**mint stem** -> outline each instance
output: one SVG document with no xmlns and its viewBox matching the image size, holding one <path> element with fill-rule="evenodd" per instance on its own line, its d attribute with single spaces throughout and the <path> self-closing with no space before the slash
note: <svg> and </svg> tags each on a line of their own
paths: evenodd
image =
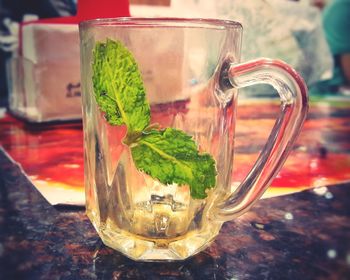
<svg viewBox="0 0 350 280">
<path fill-rule="evenodd" d="M 130 146 L 138 141 L 138 139 L 140 139 L 143 133 L 141 132 L 130 132 L 132 133 L 128 133 L 123 140 L 123 143 L 128 146 Z"/>
</svg>

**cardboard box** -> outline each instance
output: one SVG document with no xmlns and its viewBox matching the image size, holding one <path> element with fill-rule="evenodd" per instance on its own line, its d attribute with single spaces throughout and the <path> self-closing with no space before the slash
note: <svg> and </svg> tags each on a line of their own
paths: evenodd
<svg viewBox="0 0 350 280">
<path fill-rule="evenodd" d="M 10 93 L 10 98 L 9 103 L 10 109 L 14 114 L 23 118 L 31 122 L 38 122 L 70 120 L 81 119 L 80 64 L 78 24 L 55 24 L 37 23 L 33 22 L 22 26 L 22 53 L 10 59 L 8 66 Z"/>
<path fill-rule="evenodd" d="M 8 62 L 8 66 L 9 106 L 12 113 L 30 122 L 41 122 L 75 120 L 81 118 L 80 62 L 80 53 L 78 24 L 80 21 L 98 18 L 129 16 L 129 5 L 127 0 L 84 0 L 78 2 L 78 12 L 76 16 L 48 19 L 42 19 L 21 24 L 19 36 L 19 50 Z"/>
</svg>

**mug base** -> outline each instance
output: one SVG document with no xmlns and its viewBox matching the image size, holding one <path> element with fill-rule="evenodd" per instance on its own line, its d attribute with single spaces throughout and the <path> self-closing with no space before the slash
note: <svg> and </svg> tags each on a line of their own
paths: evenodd
<svg viewBox="0 0 350 280">
<path fill-rule="evenodd" d="M 209 246 L 218 234 L 222 224 L 203 226 L 200 230 L 192 231 L 182 236 L 170 239 L 158 238 L 148 239 L 114 227 L 108 220 L 105 224 L 98 221 L 87 212 L 88 217 L 94 226 L 104 244 L 109 247 L 120 252 L 121 253 L 132 260 L 139 261 L 159 262 L 180 261 L 184 260 L 202 251 Z"/>
</svg>

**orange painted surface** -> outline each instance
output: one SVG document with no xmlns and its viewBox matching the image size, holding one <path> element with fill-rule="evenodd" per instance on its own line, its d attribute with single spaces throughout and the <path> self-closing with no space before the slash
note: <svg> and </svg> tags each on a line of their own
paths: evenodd
<svg viewBox="0 0 350 280">
<path fill-rule="evenodd" d="M 293 150 L 280 173 L 274 181 L 268 192 L 272 195 L 276 195 L 308 188 L 350 181 L 350 101 L 346 102 L 319 102 L 311 104 L 309 116 Z M 56 189 L 62 193 L 62 200 L 65 196 L 64 192 L 72 190 L 81 195 L 83 200 L 84 193 L 83 186 L 83 142 L 82 125 L 78 123 L 53 125 L 26 124 L 6 114 L 0 121 L 0 144 L 3 148 L 16 162 L 20 163 L 24 171 L 32 181 L 35 186 L 44 186 L 50 191 Z M 242 180 L 252 166 L 268 136 L 278 110 L 277 102 L 256 101 L 256 102 L 241 104 L 238 110 L 238 117 L 236 127 L 236 148 L 233 177 L 233 182 L 238 182 Z"/>
<path fill-rule="evenodd" d="M 75 188 L 83 188 L 83 149 L 82 126 L 80 123 L 59 125 L 28 125 L 6 114 L 0 121 L 0 143 L 4 149 L 16 162 L 20 163 L 23 169 L 29 177 L 45 181 L 59 182 Z"/>
</svg>

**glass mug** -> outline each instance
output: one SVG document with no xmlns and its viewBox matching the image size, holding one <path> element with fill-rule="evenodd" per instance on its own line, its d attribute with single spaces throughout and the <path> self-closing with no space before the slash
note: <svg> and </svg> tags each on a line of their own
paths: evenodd
<svg viewBox="0 0 350 280">
<path fill-rule="evenodd" d="M 308 108 L 307 89 L 303 80 L 292 68 L 282 61 L 263 58 L 248 62 L 240 63 L 242 27 L 240 23 L 232 21 L 197 19 L 168 19 L 117 18 L 86 21 L 80 24 L 81 52 L 81 71 L 83 110 L 86 204 L 87 214 L 104 243 L 132 259 L 146 261 L 183 260 L 205 249 L 218 234 L 223 223 L 243 214 L 258 200 L 281 168 L 305 120 Z M 280 113 L 265 146 L 249 174 L 237 188 L 231 190 L 231 175 L 233 166 L 235 121 L 238 89 L 260 83 L 271 84 L 278 92 L 281 100 Z M 130 137 L 132 129 L 130 123 L 110 124 L 111 116 L 104 112 L 105 107 L 96 101 L 97 95 L 103 98 L 108 95 L 108 102 L 116 101 L 111 114 L 124 110 L 130 121 L 140 110 L 136 103 L 126 104 L 132 101 L 132 93 L 150 106 L 144 115 L 149 119 L 134 138 Z M 125 92 L 125 104 L 117 102 L 127 87 L 135 84 L 130 73 L 123 72 L 123 61 L 118 61 L 118 51 L 107 58 L 109 50 L 107 42 L 113 45 L 120 44 L 122 49 L 132 57 L 140 73 L 145 95 L 133 91 Z M 134 149 L 146 148 L 145 139 L 154 135 L 167 138 L 154 143 L 137 154 Z M 174 176 L 174 182 L 158 179 L 162 176 Z M 104 92 L 94 88 L 95 82 L 105 88 Z M 104 68 L 99 68 L 99 59 L 104 59 Z M 192 150 L 177 152 L 187 145 Z M 125 79 L 123 88 L 118 80 Z M 167 130 L 175 133 L 165 136 Z M 127 106 L 134 106 L 132 110 L 127 111 Z M 201 195 L 195 193 L 202 188 Z M 180 137 L 185 144 L 179 144 Z M 135 71 L 132 67 L 126 71 Z"/>
</svg>

